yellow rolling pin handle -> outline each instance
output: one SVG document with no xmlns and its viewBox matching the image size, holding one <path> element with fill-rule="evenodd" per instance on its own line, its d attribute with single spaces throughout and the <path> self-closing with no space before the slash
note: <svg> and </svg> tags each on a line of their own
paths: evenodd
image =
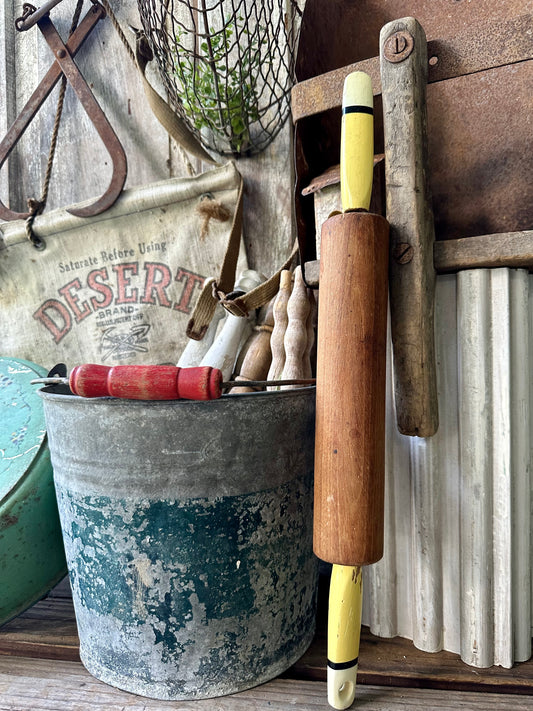
<svg viewBox="0 0 533 711">
<path fill-rule="evenodd" d="M 327 673 L 327 684 L 328 702 L 334 709 L 347 709 L 353 702 L 355 696 L 360 638 L 362 601 L 362 569 L 359 565 L 354 567 L 333 564 L 329 600 L 327 654 L 328 658 Z"/>
<path fill-rule="evenodd" d="M 345 80 L 343 94 L 341 134 L 341 154 L 340 175 L 342 210 L 346 211 L 360 209 L 369 210 L 370 204 L 373 176 L 374 155 L 373 112 L 373 95 L 371 79 L 366 73 L 358 71 L 348 75 Z"/>
</svg>

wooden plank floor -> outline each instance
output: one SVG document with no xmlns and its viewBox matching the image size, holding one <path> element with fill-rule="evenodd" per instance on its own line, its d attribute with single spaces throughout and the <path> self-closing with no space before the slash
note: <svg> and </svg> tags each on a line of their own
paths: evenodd
<svg viewBox="0 0 533 711">
<path fill-rule="evenodd" d="M 329 709 L 326 698 L 325 669 L 325 625 L 324 600 L 320 602 L 316 637 L 310 649 L 284 676 L 254 689 L 228 697 L 192 702 L 165 702 L 144 698 L 113 688 L 93 678 L 79 662 L 78 641 L 73 607 L 67 584 L 63 583 L 46 598 L 0 629 L 0 711 L 157 711 L 167 709 L 179 711 L 225 711 L 245 709 L 252 711 L 295 711 Z M 397 638 L 388 640 L 375 637 L 363 628 L 357 694 L 353 709 L 362 708 L 366 711 L 390 711 L 414 709 L 454 711 L 458 709 L 516 711 L 533 708 L 533 662 L 518 664 L 511 670 L 494 667 L 486 670 L 474 669 L 461 662 L 457 655 L 445 652 L 434 654 L 420 652 L 407 640 Z"/>
<path fill-rule="evenodd" d="M 283 679 L 277 679 L 256 688 L 227 697 L 197 701 L 167 702 L 147 699 L 118 690 L 95 679 L 78 663 L 53 660 L 18 659 L 16 665 L 14 657 L 0 657 L 0 711 L 127 711 L 240 711 L 319 711 L 329 709 L 326 699 L 326 682 Z M 533 709 L 533 697 L 491 693 L 448 691 L 360 685 L 353 707 L 371 711 L 456 711 L 461 708 L 475 711 L 523 711 Z"/>
</svg>

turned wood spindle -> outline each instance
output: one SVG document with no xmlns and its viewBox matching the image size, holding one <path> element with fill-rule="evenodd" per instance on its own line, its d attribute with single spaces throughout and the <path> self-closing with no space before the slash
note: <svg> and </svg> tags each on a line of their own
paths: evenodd
<svg viewBox="0 0 533 711">
<path fill-rule="evenodd" d="M 292 272 L 289 270 L 282 270 L 280 277 L 280 284 L 278 293 L 275 298 L 273 310 L 274 322 L 273 330 L 271 335 L 270 342 L 272 357 L 271 365 L 267 377 L 268 380 L 276 380 L 280 379 L 283 372 L 285 361 L 285 353 L 284 338 L 288 322 L 287 309 L 287 304 L 291 293 L 292 283 Z M 277 390 L 278 386 L 269 386 L 267 390 Z"/>
<path fill-rule="evenodd" d="M 309 302 L 306 286 L 301 271 L 301 266 L 297 266 L 294 271 L 294 286 L 287 304 L 287 312 L 288 322 L 284 337 L 285 363 L 282 373 L 282 379 L 289 379 L 304 378 L 303 358 L 307 348 L 308 337 L 307 332 L 307 321 L 311 306 Z M 282 386 L 282 389 L 289 389 L 295 386 Z"/>
<path fill-rule="evenodd" d="M 310 306 L 309 312 L 306 324 L 307 340 L 306 348 L 303 355 L 303 378 L 312 378 L 312 371 L 313 373 L 311 354 L 312 354 L 316 339 L 315 330 L 318 310 L 314 290 L 307 288 L 307 294 Z"/>
<path fill-rule="evenodd" d="M 242 381 L 243 385 L 232 388 L 231 393 L 252 392 L 258 388 L 245 386 L 246 380 L 266 380 L 272 358 L 270 344 L 274 323 L 273 309 L 274 299 L 262 310 L 263 314 L 259 316 L 258 322 L 254 328 L 253 332 L 242 349 L 237 361 L 235 380 Z"/>
</svg>

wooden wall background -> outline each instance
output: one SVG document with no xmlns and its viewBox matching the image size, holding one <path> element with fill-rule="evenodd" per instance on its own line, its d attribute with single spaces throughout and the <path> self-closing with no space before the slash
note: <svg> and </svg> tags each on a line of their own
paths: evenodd
<svg viewBox="0 0 533 711">
<path fill-rule="evenodd" d="M 146 101 L 138 73 L 117 36 L 109 17 L 100 22 L 78 54 L 76 60 L 83 74 L 125 148 L 128 160 L 127 188 L 188 173 L 180 151 L 154 117 Z M 237 160 L 237 165 L 245 180 L 244 231 L 250 266 L 268 275 L 284 262 L 294 241 L 291 214 L 292 193 L 291 128 L 289 119 L 274 142 L 262 153 L 255 157 Z M 111 174 L 107 152 L 73 91 L 68 89 L 66 96 L 47 209 L 62 207 L 102 194 L 108 185 Z M 37 26 L 21 34 L 15 30 L 14 20 L 22 14 L 23 0 L 4 0 L 0 5 L 0 133 L 2 137 L 21 110 L 37 84 L 52 64 L 52 55 Z M 6 167 L 0 171 L 0 198 L 13 209 L 25 210 L 27 197 L 41 195 L 57 99 L 57 86 L 26 132 Z M 111 6 L 123 28 L 127 31 L 127 24 L 141 27 L 136 0 L 111 0 Z M 51 11 L 51 18 L 64 39 L 67 35 L 76 0 L 64 0 Z M 192 159 L 195 172 L 203 172 L 211 167 Z M 158 85 L 157 74 L 149 69 L 153 85 Z M 83 15 L 91 3 L 85 0 Z"/>
</svg>

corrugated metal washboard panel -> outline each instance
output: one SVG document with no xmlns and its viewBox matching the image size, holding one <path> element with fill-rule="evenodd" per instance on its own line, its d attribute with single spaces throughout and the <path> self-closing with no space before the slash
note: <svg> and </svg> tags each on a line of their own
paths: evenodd
<svg viewBox="0 0 533 711">
<path fill-rule="evenodd" d="M 524 270 L 498 269 L 471 270 L 437 277 L 436 332 L 440 425 L 436 436 L 426 439 L 402 437 L 396 428 L 393 404 L 390 361 L 388 375 L 387 418 L 385 555 L 378 564 L 366 567 L 363 621 L 375 635 L 387 637 L 399 635 L 412 639 L 418 648 L 428 651 L 446 650 L 459 653 L 465 662 L 475 667 L 508 666 L 531 657 L 531 524 L 530 449 L 532 440 L 530 410 L 533 392 L 529 375 L 533 358 L 533 278 Z"/>
</svg>

